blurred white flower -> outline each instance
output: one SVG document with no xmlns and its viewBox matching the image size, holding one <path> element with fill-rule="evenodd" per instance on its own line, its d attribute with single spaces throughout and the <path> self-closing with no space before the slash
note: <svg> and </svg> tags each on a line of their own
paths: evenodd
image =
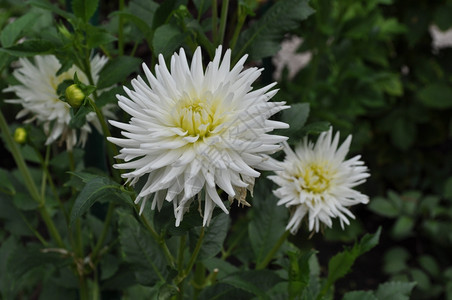
<svg viewBox="0 0 452 300">
<path fill-rule="evenodd" d="M 269 90 L 276 84 L 271 84 L 252 92 L 251 84 L 261 75 L 261 70 L 254 68 L 243 70 L 246 56 L 242 57 L 234 67 L 230 69 L 231 51 L 227 50 L 222 60 L 222 50 L 221 45 L 216 51 L 213 61 L 203 70 L 201 51 L 199 47 L 195 52 L 190 66 L 183 49 L 171 56 L 170 71 L 166 66 L 163 56 L 159 55 L 159 62 L 155 68 L 155 77 L 144 63 L 143 69 L 150 86 L 140 77 L 131 81 L 134 90 L 124 88 L 129 98 L 118 95 L 119 106 L 133 117 L 128 124 L 112 121 L 111 124 L 123 130 L 122 135 L 126 138 L 108 138 L 122 148 L 118 157 L 126 162 L 113 166 L 119 169 L 134 169 L 122 175 L 133 185 L 144 175 L 143 185 L 134 203 L 141 203 L 140 214 L 147 200 L 153 195 L 152 209 L 161 208 L 165 200 L 173 203 L 177 227 L 193 201 L 197 200 L 204 203 L 203 226 L 209 225 L 214 207 L 219 206 L 225 213 L 229 213 L 217 192 L 217 187 L 224 191 L 232 202 L 233 198 L 246 205 L 246 189 L 253 191 L 254 179 L 261 174 L 254 169 L 267 170 L 278 170 L 278 163 L 267 155 L 282 149 L 279 142 L 286 141 L 286 137 L 266 134 L 276 128 L 288 128 L 287 124 L 267 119 L 287 107 L 284 102 L 268 102 L 278 90 Z"/>
<path fill-rule="evenodd" d="M 295 152 L 285 143 L 284 149 L 286 157 L 283 163 L 284 170 L 276 172 L 276 175 L 268 177 L 280 187 L 273 192 L 280 199 L 277 204 L 291 208 L 291 217 L 287 227 L 293 234 L 297 232 L 305 215 L 308 215 L 308 226 L 310 231 L 314 230 L 318 233 L 321 221 L 329 227 L 332 227 L 332 218 L 338 217 L 343 228 L 344 224 L 349 224 L 348 217 L 355 218 L 347 207 L 362 203 L 368 203 L 368 197 L 352 188 L 364 182 L 369 175 L 368 170 L 360 159 L 360 155 L 344 161 L 351 142 L 351 134 L 338 149 L 339 137 L 339 132 L 332 138 L 332 128 L 327 132 L 323 132 L 319 137 L 315 145 L 306 139 L 296 148 Z"/>
<path fill-rule="evenodd" d="M 20 67 L 13 71 L 13 76 L 21 83 L 18 85 L 10 86 L 3 91 L 6 92 L 15 92 L 19 99 L 6 100 L 6 102 L 20 104 L 24 107 L 17 115 L 16 118 L 20 118 L 27 115 L 33 115 L 26 122 L 36 121 L 42 125 L 47 136 L 46 145 L 50 144 L 60 138 L 60 143 L 65 141 L 67 149 L 71 150 L 77 143 L 84 145 L 91 130 L 89 123 L 93 124 L 100 132 L 100 124 L 94 112 L 91 112 L 86 116 L 87 122 L 80 130 L 80 135 L 77 139 L 77 131 L 69 127 L 70 120 L 71 120 L 69 104 L 60 100 L 57 91 L 58 86 L 65 80 L 72 80 L 76 71 L 80 81 L 86 84 L 90 83 L 85 74 L 75 65 L 63 73 L 55 75 L 62 65 L 54 55 L 47 55 L 43 56 L 34 56 L 34 63 L 24 58 L 19 58 L 19 63 Z M 100 71 L 107 62 L 108 58 L 97 55 L 91 59 L 91 70 L 94 83 L 97 83 Z M 107 109 L 112 106 L 104 106 L 103 111 L 107 117 L 113 117 L 112 113 Z"/>
</svg>

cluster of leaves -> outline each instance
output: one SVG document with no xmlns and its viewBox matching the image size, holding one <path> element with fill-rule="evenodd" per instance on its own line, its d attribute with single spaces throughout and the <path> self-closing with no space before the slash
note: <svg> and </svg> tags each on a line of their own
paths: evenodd
<svg viewBox="0 0 452 300">
<path fill-rule="evenodd" d="M 379 197 L 371 198 L 370 209 L 383 217 L 395 219 L 388 235 L 382 235 L 383 243 L 388 249 L 383 270 L 393 278 L 418 281 L 413 298 L 428 299 L 445 296 L 451 297 L 450 288 L 447 284 L 450 280 L 450 233 L 447 228 L 451 228 L 449 192 L 451 184 L 452 162 L 450 155 L 452 130 L 450 117 L 452 106 L 452 47 L 436 48 L 431 31 L 435 29 L 443 31 L 452 29 L 452 3 L 448 1 L 436 1 L 415 5 L 403 0 L 341 1 L 332 3 L 324 0 L 314 0 L 309 3 L 317 11 L 293 34 L 304 40 L 297 51 L 311 53 L 312 57 L 308 64 L 289 81 L 287 72 L 283 73 L 280 97 L 292 101 L 299 106 L 299 101 L 310 103 L 310 121 L 329 121 L 336 129 L 353 134 L 352 148 L 361 154 L 369 167 L 372 175 L 365 188 L 368 195 Z M 391 223 L 386 219 L 371 217 L 363 226 L 372 229 L 370 222 Z M 328 231 L 326 235 L 335 241 L 338 237 Z M 364 228 L 358 223 L 356 233 Z M 380 197 L 388 191 L 388 199 Z M 416 189 L 417 193 L 405 192 Z"/>
</svg>

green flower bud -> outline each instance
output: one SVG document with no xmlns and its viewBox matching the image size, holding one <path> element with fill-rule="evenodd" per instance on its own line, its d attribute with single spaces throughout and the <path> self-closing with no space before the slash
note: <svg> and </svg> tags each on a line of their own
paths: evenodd
<svg viewBox="0 0 452 300">
<path fill-rule="evenodd" d="M 20 127 L 19 127 L 15 130 L 14 135 L 14 139 L 17 143 L 22 144 L 26 142 L 27 136 L 27 132 L 24 128 Z"/>
<path fill-rule="evenodd" d="M 74 108 L 76 108 L 80 107 L 85 97 L 85 95 L 81 89 L 79 88 L 77 84 L 73 84 L 66 88 L 65 94 L 67 102 Z"/>
</svg>

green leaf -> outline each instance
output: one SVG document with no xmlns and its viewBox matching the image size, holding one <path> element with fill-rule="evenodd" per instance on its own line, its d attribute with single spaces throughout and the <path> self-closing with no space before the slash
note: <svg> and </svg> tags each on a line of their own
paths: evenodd
<svg viewBox="0 0 452 300">
<path fill-rule="evenodd" d="M 21 249 L 16 249 L 10 258 L 7 265 L 7 269 L 10 273 L 14 281 L 20 280 L 23 276 L 35 268 L 47 265 L 58 265 L 66 262 L 69 253 L 43 252 L 40 248 L 27 246 L 29 247 Z"/>
<path fill-rule="evenodd" d="M 419 100 L 426 106 L 430 108 L 437 109 L 443 109 L 452 107 L 452 88 L 448 85 L 440 83 L 433 83 L 419 90 L 418 95 Z"/>
<path fill-rule="evenodd" d="M 393 274 L 404 271 L 407 267 L 407 261 L 410 257 L 410 255 L 408 251 L 404 248 L 400 247 L 394 247 L 386 252 L 384 256 L 384 262 L 383 269 L 385 273 Z"/>
<path fill-rule="evenodd" d="M 31 27 L 38 18 L 40 16 L 36 13 L 27 13 L 6 26 L 2 30 L 0 34 L 0 40 L 3 47 L 8 47 L 12 46 L 21 35 L 24 31 Z"/>
<path fill-rule="evenodd" d="M 177 4 L 178 4 L 176 0 L 167 0 L 160 4 L 158 8 L 156 10 L 153 19 L 152 23 L 152 27 L 154 30 L 160 27 L 164 24 L 167 23 L 169 18 L 174 10 L 177 8 Z"/>
<path fill-rule="evenodd" d="M 294 299 L 296 295 L 303 295 L 304 289 L 308 286 L 310 279 L 310 270 L 309 261 L 312 255 L 317 252 L 313 250 L 304 253 L 300 256 L 299 251 L 295 252 L 290 252 L 288 253 L 290 261 L 289 278 L 289 285 L 288 289 L 289 291 L 290 299 Z"/>
<path fill-rule="evenodd" d="M 109 32 L 102 28 L 97 27 L 89 25 L 88 27 L 87 34 L 86 42 L 88 48 L 95 48 L 101 45 L 109 44 L 110 43 L 117 40 L 117 38 L 109 33 Z"/>
<path fill-rule="evenodd" d="M 310 110 L 309 103 L 298 103 L 291 105 L 290 109 L 283 110 L 281 114 L 281 120 L 286 123 L 290 124 L 290 128 L 285 130 L 288 134 L 299 131 L 303 127 L 306 122 L 309 115 Z"/>
<path fill-rule="evenodd" d="M 415 141 L 417 130 L 416 124 L 411 121 L 401 117 L 397 119 L 392 125 L 391 138 L 394 145 L 401 150 L 407 151 L 412 145 Z"/>
<path fill-rule="evenodd" d="M 71 115 L 71 119 L 69 125 L 71 128 L 75 129 L 79 129 L 85 125 L 86 123 L 86 115 L 93 111 L 93 109 L 89 103 L 85 98 L 85 103 L 81 106 L 79 108 L 75 109 L 71 107 L 70 111 Z"/>
<path fill-rule="evenodd" d="M 11 195 L 15 194 L 16 191 L 9 178 L 11 176 L 9 172 L 3 169 L 0 169 L 0 192 L 3 193 Z"/>
<path fill-rule="evenodd" d="M 391 232 L 394 238 L 397 239 L 402 239 L 407 237 L 413 234 L 412 229 L 413 231 L 414 225 L 414 221 L 412 217 L 408 216 L 402 216 L 397 219 L 397 220 L 393 227 Z"/>
<path fill-rule="evenodd" d="M 344 294 L 342 300 L 380 300 L 370 291 L 352 291 Z"/>
<path fill-rule="evenodd" d="M 375 234 L 367 234 L 363 237 L 359 243 L 355 243 L 354 247 L 351 249 L 347 249 L 337 254 L 329 261 L 328 268 L 328 275 L 327 280 L 322 290 L 325 293 L 334 282 L 343 277 L 350 271 L 352 266 L 357 258 L 364 253 L 370 250 L 378 244 L 379 239 L 381 232 L 381 226 Z"/>
<path fill-rule="evenodd" d="M 399 209 L 391 202 L 382 197 L 377 197 L 373 199 L 369 202 L 368 208 L 373 212 L 385 217 L 392 218 L 397 217 L 399 214 Z"/>
<path fill-rule="evenodd" d="M 155 285 L 158 282 L 164 282 L 168 272 L 165 256 L 159 245 L 152 237 L 149 232 L 142 227 L 133 216 L 125 212 L 119 211 L 119 238 L 122 250 L 125 255 L 125 260 L 131 264 L 134 269 L 136 278 L 141 284 L 151 286 Z"/>
<path fill-rule="evenodd" d="M 319 134 L 322 132 L 329 130 L 329 127 L 332 125 L 328 122 L 324 121 L 319 121 L 317 122 L 313 122 L 303 127 L 302 131 L 304 135 L 313 134 Z"/>
<path fill-rule="evenodd" d="M 261 299 L 270 299 L 266 292 L 264 292 L 268 290 L 281 281 L 281 278 L 271 271 L 267 270 L 261 270 L 257 271 L 245 271 L 233 274 L 229 276 L 222 279 L 221 282 L 232 286 L 239 289 L 252 293 L 257 296 Z"/>
<path fill-rule="evenodd" d="M 76 199 L 72 208 L 70 218 L 70 226 L 72 226 L 77 219 L 86 212 L 96 201 L 100 201 L 106 199 L 109 201 L 120 200 L 128 202 L 128 195 L 120 192 L 120 185 L 112 180 L 106 177 L 96 177 L 90 180 L 89 180 Z"/>
<path fill-rule="evenodd" d="M 452 177 L 449 177 L 445 182 L 444 184 L 443 195 L 446 198 L 450 200 L 452 200 Z"/>
<path fill-rule="evenodd" d="M 94 14 L 95 13 L 99 3 L 99 0 L 72 0 L 72 8 L 74 13 L 76 17 L 81 18 L 87 24 L 89 20 Z"/>
<path fill-rule="evenodd" d="M 161 26 L 156 29 L 153 37 L 152 44 L 156 53 L 161 54 L 165 57 L 169 57 L 179 46 L 181 46 L 185 38 L 186 34 L 181 31 L 176 25 L 170 24 L 166 24 Z"/>
<path fill-rule="evenodd" d="M 4 52 L 11 55 L 21 57 L 33 56 L 42 54 L 46 54 L 52 52 L 54 48 L 54 44 L 49 41 L 44 40 L 40 39 L 30 39 L 18 44 L 4 48 L 0 48 L 0 51 Z"/>
<path fill-rule="evenodd" d="M 278 240 L 284 234 L 287 221 L 287 209 L 284 207 L 276 205 L 277 199 L 268 191 L 264 187 L 255 189 L 256 194 L 254 199 L 259 199 L 259 201 L 253 201 L 252 218 L 248 226 L 249 237 L 255 257 L 257 263 L 262 261 L 271 250 Z"/>
<path fill-rule="evenodd" d="M 228 215 L 224 214 L 220 214 L 211 220 L 210 226 L 205 228 L 206 231 L 201 248 L 198 255 L 198 260 L 201 260 L 213 257 L 218 254 L 221 250 L 229 228 L 229 224 L 230 220 Z M 194 229 L 190 231 L 190 243 L 191 249 L 195 249 L 194 248 L 199 237 L 199 231 Z M 198 219 L 202 219 L 199 215 Z"/>
<path fill-rule="evenodd" d="M 230 274 L 238 272 L 239 270 L 237 267 L 222 259 L 216 257 L 212 257 L 202 261 L 203 265 L 210 271 L 210 273 L 214 272 L 214 270 L 218 270 L 218 272 L 217 279 L 221 280 L 223 278 L 230 275 Z"/>
<path fill-rule="evenodd" d="M 391 300 L 402 300 L 409 299 L 409 296 L 416 283 L 412 282 L 388 282 L 386 283 L 380 284 L 376 292 L 376 296 L 378 299 Z"/>
<path fill-rule="evenodd" d="M 20 193 L 15 194 L 13 198 L 14 204 L 18 209 L 23 210 L 34 210 L 39 207 L 39 203 L 34 200 L 28 193 L 22 193 L 18 192 Z"/>
<path fill-rule="evenodd" d="M 120 56 L 116 58 L 109 61 L 99 73 L 99 80 L 97 86 L 98 89 L 103 89 L 124 81 L 132 72 L 136 71 L 141 62 L 141 60 L 137 58 L 128 56 Z"/>
<path fill-rule="evenodd" d="M 149 29 L 156 29 L 153 27 L 154 19 L 155 15 L 156 17 L 156 11 L 159 7 L 159 6 L 156 2 L 149 0 L 134 0 L 129 3 L 129 10 L 131 14 L 131 15 L 135 16 L 141 20 L 146 24 Z M 135 25 L 140 28 L 141 31 L 142 27 L 140 26 L 134 21 Z M 144 31 L 141 32 L 145 33 Z"/>
<path fill-rule="evenodd" d="M 66 11 L 62 10 L 48 1 L 46 0 L 32 0 L 28 1 L 28 3 L 33 6 L 37 7 L 50 11 L 59 15 L 69 20 L 74 18 L 74 15 Z M 97 1 L 99 0 L 94 0 Z"/>
<path fill-rule="evenodd" d="M 251 60 L 258 60 L 262 58 L 274 55 L 280 48 L 280 43 L 285 34 L 298 27 L 300 22 L 310 16 L 314 11 L 308 4 L 308 0 L 287 0 L 277 2 L 267 10 L 265 14 L 245 31 L 240 36 L 234 52 L 234 58 L 237 59 L 247 53 L 249 54 Z"/>
</svg>

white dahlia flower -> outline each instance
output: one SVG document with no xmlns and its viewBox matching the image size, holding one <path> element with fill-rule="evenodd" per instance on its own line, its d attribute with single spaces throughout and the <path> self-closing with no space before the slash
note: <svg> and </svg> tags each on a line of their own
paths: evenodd
<svg viewBox="0 0 452 300">
<path fill-rule="evenodd" d="M 347 217 L 354 218 L 348 207 L 361 203 L 366 204 L 369 200 L 367 196 L 353 189 L 356 186 L 366 181 L 366 178 L 370 176 L 359 155 L 344 161 L 351 142 L 351 134 L 338 149 L 339 137 L 339 131 L 332 141 L 332 128 L 327 132 L 323 132 L 319 137 L 315 145 L 306 139 L 296 148 L 295 152 L 285 143 L 284 149 L 286 157 L 283 163 L 284 171 L 276 171 L 276 175 L 268 177 L 280 187 L 273 192 L 280 199 L 277 204 L 291 208 L 291 217 L 287 227 L 293 234 L 297 232 L 305 215 L 308 215 L 308 226 L 310 231 L 314 230 L 318 233 L 321 221 L 329 227 L 332 227 L 332 218 L 338 217 L 343 229 L 344 223 L 348 225 L 349 221 Z"/>
<path fill-rule="evenodd" d="M 79 80 L 87 85 L 89 82 L 86 75 L 75 65 L 63 73 L 55 75 L 62 65 L 54 55 L 47 55 L 43 56 L 34 56 L 34 63 L 24 58 L 19 58 L 19 63 L 20 67 L 13 71 L 13 76 L 21 83 L 18 85 L 10 86 L 3 91 L 6 92 L 15 92 L 19 99 L 6 100 L 6 102 L 20 104 L 24 107 L 17 115 L 16 118 L 20 118 L 26 115 L 33 115 L 26 122 L 36 121 L 42 125 L 47 136 L 46 145 L 50 144 L 60 138 L 60 143 L 65 142 L 67 149 L 70 150 L 79 142 L 83 147 L 91 130 L 89 123 L 93 124 L 100 132 L 100 124 L 94 112 L 90 112 L 86 117 L 87 122 L 80 130 L 80 136 L 78 140 L 77 135 L 77 131 L 69 127 L 71 117 L 69 104 L 60 100 L 57 91 L 58 86 L 65 80 L 72 80 L 76 71 Z M 94 83 L 97 83 L 100 71 L 107 62 L 108 58 L 97 55 L 91 59 L 91 70 Z M 110 106 L 106 106 L 102 109 L 106 117 L 113 117 L 112 113 L 108 110 Z"/>
<path fill-rule="evenodd" d="M 140 214 L 147 200 L 152 196 L 152 209 L 161 208 L 165 200 L 173 203 L 177 227 L 196 196 L 200 204 L 204 201 L 203 226 L 209 225 L 214 207 L 219 206 L 225 213 L 229 213 L 218 193 L 217 188 L 221 189 L 229 196 L 229 200 L 237 199 L 239 203 L 247 205 L 245 198 L 247 189 L 253 191 L 254 179 L 261 174 L 254 169 L 267 170 L 278 170 L 278 162 L 268 155 L 281 149 L 280 142 L 285 141 L 286 137 L 267 134 L 277 128 L 288 128 L 287 124 L 268 119 L 269 117 L 286 108 L 285 102 L 268 102 L 278 91 L 270 89 L 276 84 L 271 84 L 252 92 L 252 83 L 261 75 L 261 70 L 254 68 L 243 70 L 246 56 L 242 57 L 234 67 L 230 69 L 231 50 L 227 50 L 221 60 L 221 45 L 216 51 L 213 61 L 203 70 L 201 51 L 199 47 L 195 52 L 190 66 L 183 49 L 171 57 L 170 70 L 166 66 L 163 56 L 159 55 L 159 63 L 155 66 L 155 77 L 144 63 L 142 67 L 150 85 L 140 77 L 131 81 L 134 91 L 124 87 L 128 97 L 118 95 L 119 105 L 122 109 L 132 116 L 128 124 L 113 121 L 109 123 L 123 130 L 122 135 L 126 138 L 108 138 L 112 142 L 121 147 L 119 158 L 126 162 L 113 166 L 119 169 L 133 169 L 122 176 L 133 185 L 144 175 L 144 184 L 136 199 L 135 204 L 141 202 Z"/>
</svg>

